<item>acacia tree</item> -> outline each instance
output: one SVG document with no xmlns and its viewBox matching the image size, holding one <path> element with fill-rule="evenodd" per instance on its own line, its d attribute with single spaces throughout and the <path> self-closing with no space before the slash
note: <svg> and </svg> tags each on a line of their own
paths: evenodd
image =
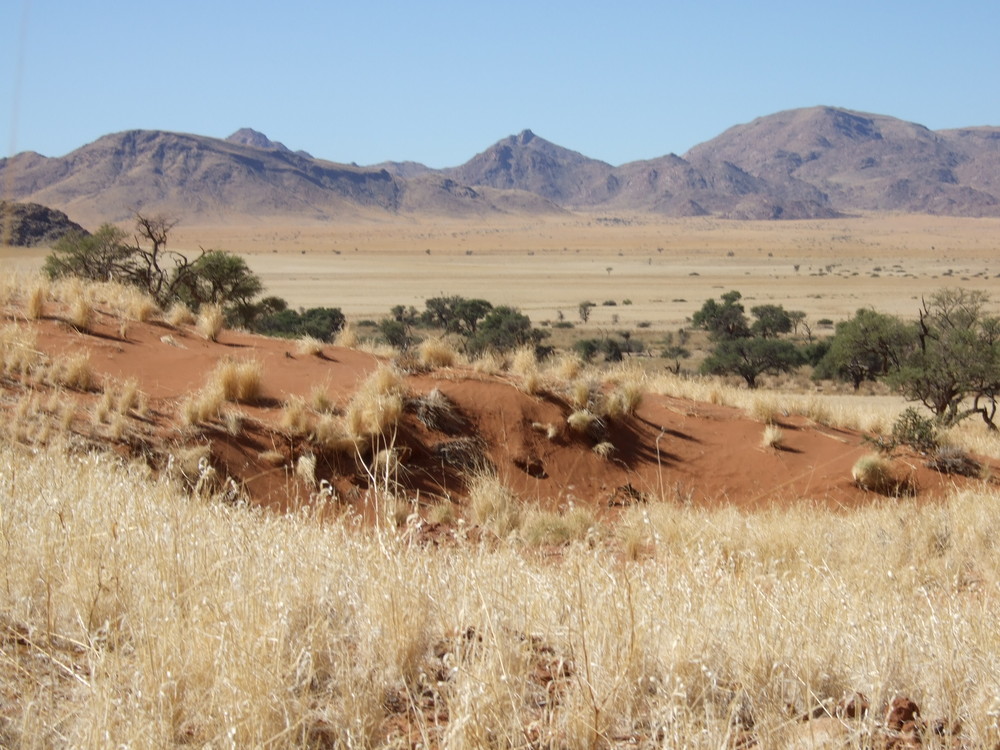
<svg viewBox="0 0 1000 750">
<path fill-rule="evenodd" d="M 114 281 L 136 287 L 149 294 L 163 307 L 180 300 L 194 309 L 205 303 L 223 304 L 231 321 L 249 327 L 257 318 L 275 309 L 273 304 L 264 305 L 253 301 L 263 290 L 263 284 L 240 257 L 223 251 L 202 249 L 193 259 L 180 252 L 167 249 L 168 236 L 177 221 L 163 216 L 150 216 L 136 213 L 136 232 L 130 237 L 123 229 L 105 223 L 92 235 L 73 233 L 60 239 L 45 262 L 44 271 L 52 278 L 71 275 L 97 281 Z"/>
<path fill-rule="evenodd" d="M 851 381 L 856 391 L 865 380 L 876 380 L 899 370 L 912 351 L 916 340 L 916 333 L 913 327 L 894 316 L 864 308 L 858 310 L 851 319 L 838 323 L 835 334 L 830 340 L 830 347 L 817 365 L 813 376 L 819 378 L 839 378 Z"/>
<path fill-rule="evenodd" d="M 792 330 L 792 318 L 782 306 L 772 305 L 757 306 L 751 310 L 756 320 L 751 324 L 740 301 L 742 297 L 737 290 L 722 295 L 719 302 L 710 299 L 692 316 L 692 324 L 707 329 L 716 346 L 701 366 L 704 372 L 717 375 L 734 374 L 743 378 L 749 388 L 756 388 L 759 375 L 790 372 L 803 363 L 803 355 L 793 342 L 777 337 Z"/>
<path fill-rule="evenodd" d="M 990 296 L 982 291 L 958 289 L 944 289 L 924 300 L 919 314 L 916 331 L 917 344 L 910 356 L 890 378 L 907 399 L 920 402 L 932 411 L 941 424 L 952 425 L 973 414 L 979 414 L 991 430 L 997 429 L 994 421 L 1000 389 L 1000 319 L 985 312 Z"/>
</svg>

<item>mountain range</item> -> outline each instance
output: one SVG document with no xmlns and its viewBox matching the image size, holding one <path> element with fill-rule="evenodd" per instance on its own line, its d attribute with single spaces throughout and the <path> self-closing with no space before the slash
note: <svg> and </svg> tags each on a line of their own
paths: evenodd
<svg viewBox="0 0 1000 750">
<path fill-rule="evenodd" d="M 967 216 L 1000 216 L 1000 126 L 938 131 L 888 116 L 822 106 L 776 113 L 736 126 L 678 156 L 673 154 L 614 166 L 547 141 L 528 130 L 502 139 L 460 166 L 437 170 L 415 162 L 389 162 L 368 167 L 330 162 L 286 147 L 247 127 L 225 139 L 153 130 L 130 131 L 107 135 L 60 158 L 25 152 L 0 161 L 0 183 L 7 199 L 36 202 L 61 210 L 83 224 L 126 219 L 137 210 L 182 216 L 186 223 L 213 223 L 267 217 L 323 221 L 396 214 L 462 217 L 574 211 L 645 212 L 672 217 L 710 215 L 730 219 L 786 219 L 821 218 L 875 211 Z"/>
</svg>

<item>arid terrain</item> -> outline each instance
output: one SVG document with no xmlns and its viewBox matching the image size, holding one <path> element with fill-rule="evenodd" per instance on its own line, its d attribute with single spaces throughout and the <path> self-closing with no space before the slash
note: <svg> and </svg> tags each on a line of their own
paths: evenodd
<svg viewBox="0 0 1000 750">
<path fill-rule="evenodd" d="M 7 574 L 0 615 L 0 746 L 217 746 L 451 748 L 772 747 L 997 748 L 998 622 L 999 442 L 971 419 L 947 434 L 978 462 L 973 477 L 941 472 L 909 447 L 892 451 L 890 485 L 866 489 L 851 473 L 907 404 L 883 388 L 875 395 L 794 380 L 752 392 L 720 379 L 651 371 L 637 360 L 598 368 L 561 355 L 541 363 L 525 353 L 471 360 L 447 347 L 403 353 L 349 339 L 323 343 L 270 339 L 175 316 L 113 285 L 47 282 L 37 274 L 46 249 L 4 248 L 0 257 L 0 404 L 5 436 L 0 449 L 0 559 Z M 889 215 L 779 223 L 571 214 L 478 221 L 393 218 L 339 223 L 177 224 L 169 242 L 174 249 L 221 248 L 241 254 L 268 288 L 297 306 L 339 306 L 354 323 L 446 293 L 517 305 L 535 321 L 573 320 L 573 334 L 639 328 L 658 338 L 685 326 L 704 300 L 736 288 L 748 299 L 805 310 L 818 337 L 862 306 L 912 317 L 922 297 L 948 285 L 997 293 L 995 245 L 1000 219 Z M 576 316 L 583 299 L 597 304 L 586 326 Z"/>
</svg>

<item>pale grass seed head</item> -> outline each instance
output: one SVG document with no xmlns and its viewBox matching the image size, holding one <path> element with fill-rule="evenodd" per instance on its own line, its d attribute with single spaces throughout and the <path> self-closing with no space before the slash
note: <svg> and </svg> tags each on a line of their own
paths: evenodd
<svg viewBox="0 0 1000 750">
<path fill-rule="evenodd" d="M 225 317 L 224 312 L 221 306 L 216 304 L 207 304 L 201 306 L 198 313 L 197 324 L 197 331 L 206 339 L 212 342 L 216 342 L 225 325 Z"/>
</svg>

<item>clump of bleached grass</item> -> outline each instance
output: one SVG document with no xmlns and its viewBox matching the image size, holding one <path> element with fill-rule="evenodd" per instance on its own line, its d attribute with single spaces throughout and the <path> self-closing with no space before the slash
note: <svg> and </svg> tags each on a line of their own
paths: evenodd
<svg viewBox="0 0 1000 750">
<path fill-rule="evenodd" d="M 205 304 L 199 309 L 196 324 L 198 332 L 206 339 L 212 342 L 216 342 L 220 333 L 222 332 L 225 326 L 225 316 L 221 305 L 211 304 Z"/>
</svg>

